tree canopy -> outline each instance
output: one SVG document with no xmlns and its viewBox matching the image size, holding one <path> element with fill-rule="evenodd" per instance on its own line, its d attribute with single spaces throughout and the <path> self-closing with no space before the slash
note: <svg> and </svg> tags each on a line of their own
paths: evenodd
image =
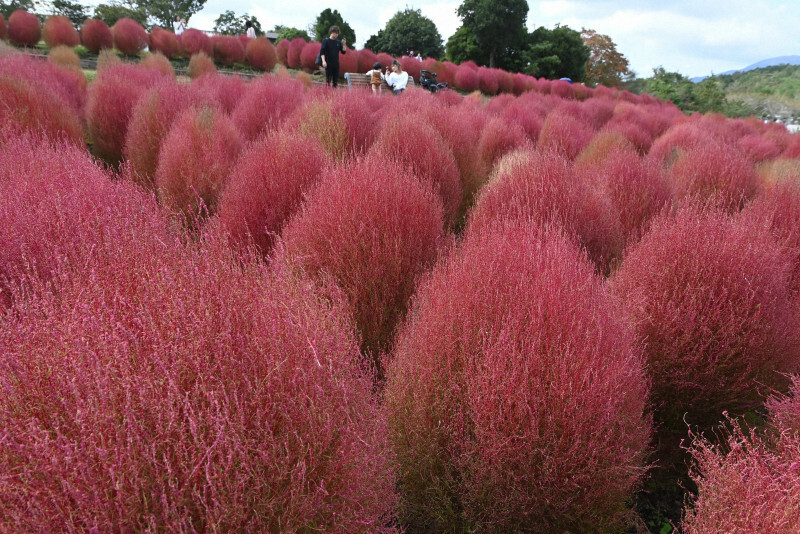
<svg viewBox="0 0 800 534">
<path fill-rule="evenodd" d="M 340 13 L 334 9 L 327 8 L 320 13 L 315 22 L 313 27 L 314 39 L 320 42 L 325 38 L 329 36 L 329 30 L 331 26 L 335 25 L 339 27 L 341 31 L 339 38 L 345 37 L 349 46 L 354 46 L 356 42 L 356 34 L 349 24 L 345 21 Z"/>
<path fill-rule="evenodd" d="M 584 44 L 580 33 L 565 26 L 558 25 L 553 30 L 541 26 L 529 35 L 529 45 L 524 54 L 527 61 L 525 72 L 534 76 L 555 79 L 566 77 L 578 82 L 583 82 L 586 76 L 586 64 L 590 57 L 590 49 Z"/>
<path fill-rule="evenodd" d="M 528 4 L 526 0 L 464 0 L 457 10 L 458 15 L 462 21 L 462 26 L 471 32 L 478 46 L 483 49 L 487 56 L 489 67 L 507 68 L 508 60 L 504 59 L 523 48 L 527 32 L 525 24 L 528 12 Z"/>
<path fill-rule="evenodd" d="M 9 18 L 10 14 L 19 9 L 22 9 L 29 12 L 35 12 L 35 2 L 32 0 L 0 0 L 0 14 L 2 14 L 6 20 Z"/>
<path fill-rule="evenodd" d="M 255 16 L 251 16 L 246 13 L 239 16 L 232 11 L 226 9 L 215 21 L 214 31 L 226 35 L 239 35 L 246 34 L 247 29 L 246 26 L 247 21 L 251 22 L 257 35 L 263 35 L 262 26 Z"/>
<path fill-rule="evenodd" d="M 281 25 L 276 25 L 273 30 L 277 35 L 276 40 L 276 44 L 280 41 L 285 39 L 290 41 L 296 37 L 300 37 L 308 41 L 312 40 L 307 31 L 292 27 L 289 27 Z"/>
<path fill-rule="evenodd" d="M 146 27 L 155 25 L 165 28 L 173 29 L 175 17 L 179 16 L 188 19 L 203 8 L 206 0 L 113 0 L 107 4 L 101 4 L 95 7 L 94 17 L 102 20 L 111 27 L 119 18 L 127 17 L 135 20 Z"/>
<path fill-rule="evenodd" d="M 407 8 L 395 14 L 387 23 L 385 28 L 369 38 L 365 44 L 366 47 L 376 52 L 385 52 L 395 56 L 405 55 L 410 51 L 421 54 L 425 57 L 441 58 L 444 54 L 444 49 L 442 37 L 432 20 L 422 15 L 420 10 Z"/>
<path fill-rule="evenodd" d="M 143 7 L 131 7 L 117 3 L 112 3 L 108 4 L 100 4 L 95 7 L 93 17 L 101 20 L 111 27 L 121 18 L 129 18 L 138 22 L 143 26 L 147 26 L 147 20 L 148 16 Z M 172 27 L 171 23 L 168 27 Z"/>
<path fill-rule="evenodd" d="M 616 45 L 609 36 L 597 33 L 595 30 L 583 28 L 581 32 L 581 38 L 590 51 L 590 56 L 586 64 L 586 73 L 585 84 L 595 87 L 601 85 L 623 88 L 626 80 L 631 78 L 633 74 L 629 69 L 628 59 L 616 49 Z"/>
<path fill-rule="evenodd" d="M 454 63 L 459 64 L 468 61 L 473 61 L 477 64 L 482 65 L 488 64 L 488 53 L 479 45 L 475 36 L 467 27 L 461 26 L 456 31 L 448 40 L 446 46 L 447 58 Z"/>
<path fill-rule="evenodd" d="M 75 26 L 79 28 L 87 18 L 86 8 L 78 2 L 73 2 L 69 0 L 53 0 L 52 5 L 55 14 L 66 16 L 73 24 Z"/>
</svg>

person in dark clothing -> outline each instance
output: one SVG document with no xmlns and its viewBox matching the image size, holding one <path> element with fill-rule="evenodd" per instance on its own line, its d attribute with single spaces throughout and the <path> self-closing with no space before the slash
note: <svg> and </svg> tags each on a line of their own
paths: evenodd
<svg viewBox="0 0 800 534">
<path fill-rule="evenodd" d="M 340 30 L 338 26 L 334 25 L 329 28 L 330 36 L 322 41 L 320 53 L 322 65 L 326 73 L 326 84 L 338 87 L 339 69 L 339 53 L 346 54 L 346 38 L 342 37 L 341 41 L 337 40 Z"/>
</svg>

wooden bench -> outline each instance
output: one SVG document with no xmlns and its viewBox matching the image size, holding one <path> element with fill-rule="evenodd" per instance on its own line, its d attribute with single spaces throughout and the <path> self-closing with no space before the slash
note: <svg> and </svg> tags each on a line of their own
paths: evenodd
<svg viewBox="0 0 800 534">
<path fill-rule="evenodd" d="M 369 88 L 371 76 L 362 73 L 346 72 L 343 76 L 347 82 L 348 89 L 351 90 L 355 87 L 362 88 Z M 415 87 L 413 76 L 409 75 L 407 87 Z M 392 92 L 385 80 L 383 80 L 381 86 L 385 91 Z"/>
</svg>

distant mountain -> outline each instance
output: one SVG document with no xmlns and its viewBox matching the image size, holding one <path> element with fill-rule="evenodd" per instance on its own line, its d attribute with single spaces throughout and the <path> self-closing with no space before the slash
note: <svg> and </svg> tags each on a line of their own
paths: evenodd
<svg viewBox="0 0 800 534">
<path fill-rule="evenodd" d="M 800 65 L 800 55 L 792 55 L 788 56 L 782 56 L 763 60 L 741 69 L 717 73 L 719 75 L 729 75 L 738 72 L 746 72 L 751 70 L 784 64 L 796 65 Z M 692 82 L 698 83 L 709 77 L 707 76 L 703 76 L 690 78 Z"/>
</svg>

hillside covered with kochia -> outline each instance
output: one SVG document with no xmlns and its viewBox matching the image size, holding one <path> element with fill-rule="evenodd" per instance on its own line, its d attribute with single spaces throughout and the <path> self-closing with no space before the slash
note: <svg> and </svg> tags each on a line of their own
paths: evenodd
<svg viewBox="0 0 800 534">
<path fill-rule="evenodd" d="M 672 520 L 688 531 L 798 531 L 800 435 L 794 422 L 800 355 L 800 137 L 777 125 L 716 115 L 685 115 L 670 103 L 603 86 L 596 89 L 526 77 L 501 96 L 408 90 L 398 97 L 315 87 L 281 73 L 247 81 L 210 72 L 184 84 L 158 63 L 105 63 L 90 84 L 78 70 L 12 53 L 0 57 L 0 444 L 0 531 L 129 530 L 199 531 L 622 532 L 639 524 L 656 531 Z"/>
</svg>

